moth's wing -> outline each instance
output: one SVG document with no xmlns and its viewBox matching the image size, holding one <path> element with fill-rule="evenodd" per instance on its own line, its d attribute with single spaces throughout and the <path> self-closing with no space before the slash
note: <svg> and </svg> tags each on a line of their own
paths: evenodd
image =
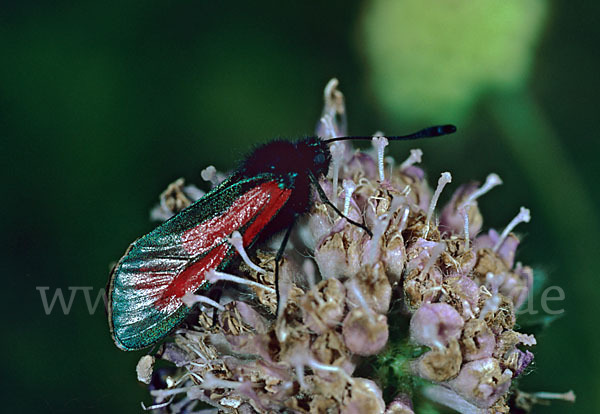
<svg viewBox="0 0 600 414">
<path fill-rule="evenodd" d="M 140 349 L 151 345 L 169 333 L 188 313 L 190 309 L 182 303 L 182 298 L 186 293 L 196 291 L 205 283 L 204 276 L 207 270 L 224 268 L 236 252 L 225 239 L 237 230 L 242 234 L 244 245 L 249 246 L 256 240 L 261 231 L 278 213 L 286 205 L 292 190 L 281 185 L 268 173 L 253 178 L 230 180 L 220 185 L 183 211 L 133 243 L 113 271 L 109 284 L 109 323 L 115 343 L 124 350 Z"/>
</svg>

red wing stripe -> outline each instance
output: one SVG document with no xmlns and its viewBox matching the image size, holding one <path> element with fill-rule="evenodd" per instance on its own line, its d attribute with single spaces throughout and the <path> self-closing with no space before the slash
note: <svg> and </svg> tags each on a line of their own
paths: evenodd
<svg viewBox="0 0 600 414">
<path fill-rule="evenodd" d="M 182 234 L 181 238 L 183 249 L 191 255 L 197 255 L 202 254 L 210 250 L 224 238 L 228 236 L 234 231 L 241 228 L 245 224 L 256 214 L 256 210 L 262 208 L 264 204 L 268 203 L 270 197 L 269 193 L 261 190 L 261 186 L 258 186 L 243 194 L 222 214 L 204 222 L 199 224 Z"/>
<path fill-rule="evenodd" d="M 258 214 L 253 222 L 247 228 L 243 235 L 244 246 L 248 246 L 255 238 L 258 234 L 268 223 L 283 206 L 287 201 L 292 191 L 291 189 L 280 189 L 276 182 L 269 182 L 262 185 L 265 192 L 269 193 L 271 197 L 270 203 Z"/>
<path fill-rule="evenodd" d="M 219 266 L 226 257 L 231 245 L 223 240 L 236 230 L 248 225 L 243 235 L 244 246 L 248 246 L 260 232 L 285 204 L 291 193 L 291 189 L 281 189 L 276 181 L 269 181 L 258 186 L 241 195 L 225 212 L 218 216 L 199 224 L 183 233 L 181 237 L 183 249 L 192 256 L 207 254 L 199 260 L 179 273 L 175 270 L 169 277 L 169 272 L 149 272 L 143 275 L 143 282 L 136 287 L 145 290 L 153 296 L 159 296 L 154 303 L 156 308 L 164 312 L 173 312 L 182 304 L 181 299 L 186 293 L 196 291 L 202 284 L 206 272 Z"/>
<path fill-rule="evenodd" d="M 269 181 L 258 186 L 243 194 L 222 214 L 204 222 L 183 233 L 181 239 L 184 250 L 191 255 L 197 255 L 205 253 L 221 242 L 223 238 L 230 236 L 233 231 L 241 229 L 253 218 L 258 218 L 252 224 L 252 237 L 247 238 L 244 234 L 244 245 L 248 245 L 260 230 L 286 202 L 291 192 L 289 189 L 280 189 L 277 183 L 273 181 Z M 247 229 L 246 234 L 250 233 Z"/>
<path fill-rule="evenodd" d="M 176 276 L 156 302 L 155 305 L 159 310 L 169 312 L 175 311 L 182 304 L 181 299 L 187 292 L 193 292 L 199 288 L 204 280 L 204 276 L 207 271 L 216 268 L 224 259 L 230 246 L 226 244 L 222 244 L 212 250 L 200 260 L 187 268 Z"/>
</svg>

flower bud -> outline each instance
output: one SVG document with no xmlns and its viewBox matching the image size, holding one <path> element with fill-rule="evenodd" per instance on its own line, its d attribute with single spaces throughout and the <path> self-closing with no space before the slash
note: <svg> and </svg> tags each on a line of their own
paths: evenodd
<svg viewBox="0 0 600 414">
<path fill-rule="evenodd" d="M 345 308 L 345 300 L 346 290 L 343 284 L 337 279 L 333 278 L 323 280 L 310 291 L 308 293 L 304 299 L 302 308 L 304 321 L 308 328 L 317 333 L 321 334 L 338 325 L 344 316 Z"/>
<path fill-rule="evenodd" d="M 453 339 L 459 339 L 464 323 L 462 318 L 456 310 L 450 305 L 443 303 L 429 303 L 421 306 L 412 317 L 410 323 L 410 334 L 411 338 L 414 342 L 434 348 L 444 348 Z"/>
<path fill-rule="evenodd" d="M 359 174 L 365 177 L 370 180 L 377 180 L 378 168 L 376 161 L 368 154 L 362 152 L 358 152 L 353 155 L 346 167 L 351 175 Z"/>
<path fill-rule="evenodd" d="M 322 204 L 316 204 L 313 208 L 312 214 L 308 218 L 308 230 L 309 230 L 305 236 L 307 245 L 313 249 L 322 243 L 325 237 L 331 234 L 332 223 L 330 218 L 329 218 L 326 205 Z"/>
<path fill-rule="evenodd" d="M 523 267 L 519 262 L 514 272 L 510 272 L 505 275 L 503 282 L 499 287 L 499 292 L 509 298 L 514 304 L 515 309 L 520 308 L 522 304 L 526 301 L 532 286 L 533 278 L 533 270 L 528 266 Z"/>
<path fill-rule="evenodd" d="M 453 234 L 464 235 L 464 217 L 463 204 L 469 197 L 469 196 L 477 191 L 478 187 L 477 183 L 462 184 L 454 193 L 450 201 L 443 209 L 440 218 L 440 228 Z M 469 229 L 469 236 L 474 237 L 481 229 L 483 223 L 483 219 L 476 201 L 471 201 L 465 209 L 468 215 Z"/>
<path fill-rule="evenodd" d="M 513 267 L 516 250 L 520 242 L 516 235 L 513 233 L 509 233 L 505 240 L 501 244 L 497 252 L 497 256 L 502 260 L 505 268 L 510 269 Z M 481 249 L 493 249 L 500 239 L 500 235 L 493 229 L 490 229 L 488 233 L 478 236 L 475 240 L 474 245 L 474 249 L 478 250 Z"/>
<path fill-rule="evenodd" d="M 456 376 L 459 372 L 462 361 L 460 346 L 456 339 L 452 339 L 446 347 L 433 349 L 427 352 L 411 364 L 413 371 L 423 378 L 433 381 L 439 382 L 446 381 Z"/>
<path fill-rule="evenodd" d="M 372 355 L 378 353 L 386 345 L 388 338 L 388 331 L 387 316 L 378 314 L 359 308 L 355 308 L 349 312 L 344 320 L 342 330 L 344 341 L 349 350 L 356 354 L 364 356 Z"/>
<path fill-rule="evenodd" d="M 458 277 L 449 277 L 444 280 L 442 294 L 440 300 L 449 304 L 459 312 L 465 320 L 473 317 L 478 312 L 479 292 L 479 286 L 469 276 L 460 276 Z"/>
<path fill-rule="evenodd" d="M 400 281 L 406 262 L 406 251 L 404 243 L 404 240 L 399 232 L 388 237 L 384 247 L 382 260 L 385 266 L 385 270 L 390 281 L 394 284 Z"/>
<path fill-rule="evenodd" d="M 327 236 L 323 241 L 322 244 L 318 246 L 314 253 L 316 261 L 323 278 L 345 278 L 353 277 L 360 269 L 361 265 L 360 261 L 362 250 L 362 230 L 353 228 Z"/>
<path fill-rule="evenodd" d="M 345 394 L 340 413 L 345 414 L 383 413 L 385 409 L 385 403 L 383 399 L 381 390 L 379 388 L 372 380 L 361 378 L 354 378 L 351 390 L 352 391 Z"/>
<path fill-rule="evenodd" d="M 391 286 L 381 266 L 377 265 L 375 266 L 364 266 L 355 277 L 345 282 L 347 293 L 346 301 L 349 308 L 364 306 L 363 300 L 367 307 L 375 312 L 383 314 L 388 311 L 392 292 Z"/>
<path fill-rule="evenodd" d="M 462 368 L 458 376 L 449 382 L 450 387 L 468 401 L 481 408 L 487 408 L 494 404 L 509 388 L 511 383 L 512 373 L 509 369 L 503 371 L 498 360 L 494 358 L 485 358 L 479 360 L 466 363 Z"/>
<path fill-rule="evenodd" d="M 484 358 L 491 357 L 495 348 L 496 344 L 495 336 L 494 335 L 485 322 L 479 319 L 471 319 L 465 323 L 461 341 L 463 349 L 463 354 L 465 361 L 470 361 Z"/>
</svg>

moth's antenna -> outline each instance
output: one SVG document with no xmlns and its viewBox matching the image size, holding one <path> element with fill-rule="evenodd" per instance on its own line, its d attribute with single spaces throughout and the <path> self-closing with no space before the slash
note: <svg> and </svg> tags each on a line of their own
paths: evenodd
<svg viewBox="0 0 600 414">
<path fill-rule="evenodd" d="M 442 125 L 429 127 L 408 135 L 400 136 L 384 136 L 389 140 L 411 140 L 423 138 L 427 138 L 434 137 L 451 134 L 457 131 L 457 127 L 448 123 L 447 125 Z M 323 140 L 328 143 L 339 141 L 352 140 L 372 140 L 374 136 L 350 136 L 346 137 L 339 137 Z"/>
</svg>

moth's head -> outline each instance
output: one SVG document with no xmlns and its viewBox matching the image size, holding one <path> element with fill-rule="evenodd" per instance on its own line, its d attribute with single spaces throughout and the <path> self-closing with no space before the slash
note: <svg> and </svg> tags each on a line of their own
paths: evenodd
<svg viewBox="0 0 600 414">
<path fill-rule="evenodd" d="M 302 160 L 302 163 L 305 171 L 313 173 L 317 177 L 327 174 L 331 160 L 331 155 L 328 144 L 324 141 L 317 137 L 310 137 L 299 141 L 295 144 L 298 152 L 297 157 Z"/>
</svg>

